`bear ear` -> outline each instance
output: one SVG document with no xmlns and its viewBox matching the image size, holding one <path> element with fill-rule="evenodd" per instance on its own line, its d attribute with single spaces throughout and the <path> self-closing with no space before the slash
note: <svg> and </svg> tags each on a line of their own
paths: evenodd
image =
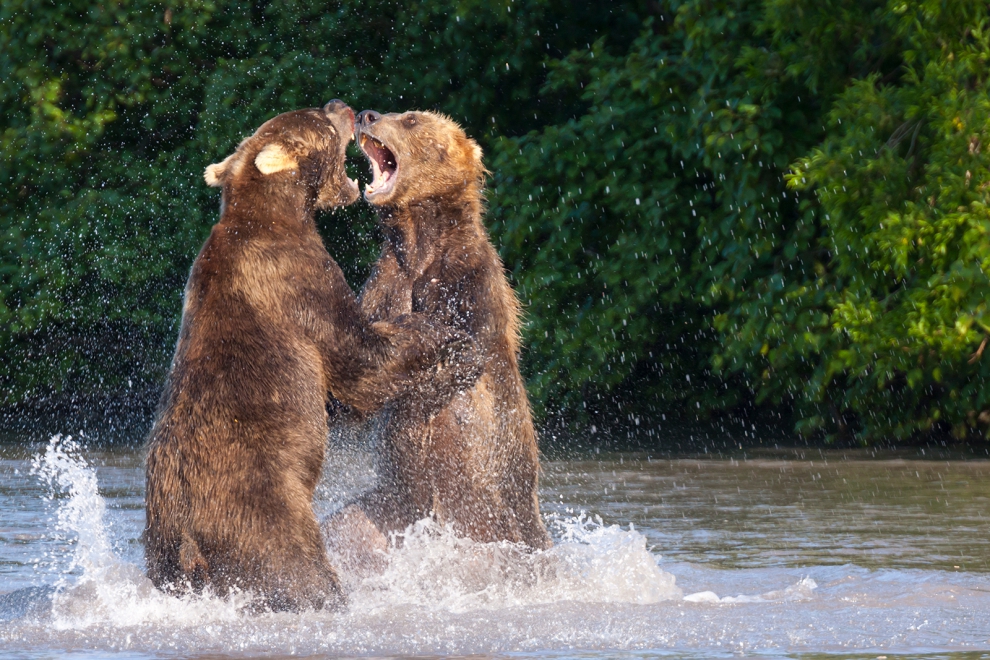
<svg viewBox="0 0 990 660">
<path fill-rule="evenodd" d="M 267 175 L 290 169 L 294 169 L 298 167 L 298 163 L 279 143 L 270 143 L 261 150 L 254 161 L 257 168 L 261 173 Z"/>
<path fill-rule="evenodd" d="M 463 155 L 469 164 L 474 167 L 483 168 L 483 154 L 482 150 L 475 140 L 467 137 L 464 137 L 459 140 L 460 144 L 460 149 Z"/>
<path fill-rule="evenodd" d="M 483 152 L 479 145 L 473 140 L 469 140 L 469 144 L 471 145 L 472 153 L 474 160 L 479 164 L 481 164 L 483 159 Z"/>
<path fill-rule="evenodd" d="M 211 164 L 204 170 L 204 179 L 208 186 L 215 187 L 222 186 L 228 171 L 230 163 L 235 154 L 233 154 L 220 163 Z"/>
</svg>

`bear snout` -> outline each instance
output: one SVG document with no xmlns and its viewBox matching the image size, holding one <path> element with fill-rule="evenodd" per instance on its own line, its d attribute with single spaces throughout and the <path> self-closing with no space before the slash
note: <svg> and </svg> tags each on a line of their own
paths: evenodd
<svg viewBox="0 0 990 660">
<path fill-rule="evenodd" d="M 346 112 L 350 119 L 352 125 L 355 123 L 355 116 L 353 111 L 346 103 L 339 99 L 332 99 L 323 108 L 327 115 L 333 115 L 342 112 Z"/>
<path fill-rule="evenodd" d="M 354 112 L 346 103 L 339 99 L 333 99 L 326 104 L 323 108 L 324 113 L 339 132 L 346 136 L 353 136 L 355 128 L 355 116 Z"/>
<path fill-rule="evenodd" d="M 357 124 L 363 126 L 369 126 L 381 119 L 381 114 L 371 109 L 360 112 L 357 116 Z"/>
</svg>

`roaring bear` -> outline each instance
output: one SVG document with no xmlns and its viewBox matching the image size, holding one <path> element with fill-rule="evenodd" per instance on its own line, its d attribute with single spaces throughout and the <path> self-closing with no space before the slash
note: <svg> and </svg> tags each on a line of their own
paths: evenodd
<svg viewBox="0 0 990 660">
<path fill-rule="evenodd" d="M 234 589 L 254 592 L 261 606 L 277 610 L 335 607 L 344 602 L 338 577 L 328 558 L 311 502 L 322 468 L 328 425 L 327 394 L 367 415 L 407 389 L 419 390 L 435 382 L 456 391 L 445 373 L 470 374 L 470 367 L 444 371 L 437 366 L 469 359 L 473 351 L 468 337 L 416 315 L 367 322 L 337 263 L 328 254 L 314 224 L 315 210 L 350 204 L 359 196 L 358 185 L 345 174 L 345 148 L 354 135 L 354 113 L 342 102 L 334 100 L 323 107 L 284 113 L 265 123 L 228 158 L 205 169 L 207 184 L 222 187 L 221 216 L 195 261 L 186 285 L 178 343 L 147 446 L 145 543 L 148 574 L 155 585 L 167 591 L 203 590 L 223 595 Z"/>
<path fill-rule="evenodd" d="M 388 535 L 427 515 L 478 541 L 517 541 L 539 550 L 552 544 L 540 516 L 538 497 L 538 447 L 526 391 L 518 366 L 520 307 L 482 221 L 484 169 L 480 147 L 452 120 L 430 111 L 383 115 L 367 109 L 356 118 L 358 142 L 371 164 L 373 180 L 365 189 L 365 199 L 376 208 L 385 238 L 381 254 L 360 295 L 361 310 L 371 319 L 383 322 L 413 311 L 471 336 L 484 364 L 484 371 L 473 387 L 457 394 L 446 394 L 436 385 L 387 406 L 378 417 L 377 470 L 380 484 L 324 523 L 329 545 L 345 563 L 361 561 L 361 548 L 355 544 L 385 546 L 370 530 Z"/>
</svg>

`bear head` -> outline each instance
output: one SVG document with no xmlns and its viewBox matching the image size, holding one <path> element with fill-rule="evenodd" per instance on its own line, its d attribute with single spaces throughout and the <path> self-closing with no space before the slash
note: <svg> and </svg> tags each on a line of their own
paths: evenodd
<svg viewBox="0 0 990 660">
<path fill-rule="evenodd" d="M 414 111 L 382 115 L 372 110 L 366 110 L 357 115 L 356 132 L 359 146 L 368 158 L 374 180 L 365 187 L 364 198 L 373 205 L 399 207 L 428 198 L 466 195 L 471 198 L 480 198 L 485 171 L 482 161 L 482 151 L 475 141 L 468 137 L 458 124 L 441 114 L 425 111 Z"/>
<path fill-rule="evenodd" d="M 221 162 L 208 166 L 203 174 L 207 185 L 223 188 L 225 195 L 238 189 L 273 191 L 303 196 L 308 207 L 318 209 L 349 205 L 359 197 L 358 183 L 347 176 L 345 169 L 346 146 L 354 136 L 354 113 L 344 102 L 334 99 L 324 107 L 298 110 L 281 114 L 264 123 L 254 134 L 241 142 L 234 153 Z"/>
</svg>

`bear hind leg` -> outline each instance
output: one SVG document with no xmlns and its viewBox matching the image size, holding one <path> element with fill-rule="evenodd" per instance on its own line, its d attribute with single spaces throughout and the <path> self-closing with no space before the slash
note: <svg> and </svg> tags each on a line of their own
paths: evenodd
<svg viewBox="0 0 990 660">
<path fill-rule="evenodd" d="M 201 553 L 199 546 L 188 531 L 184 531 L 181 536 L 178 555 L 180 571 L 184 581 L 198 594 L 209 583 L 209 567 L 208 563 Z"/>
<path fill-rule="evenodd" d="M 362 578 L 383 572 L 387 564 L 388 539 L 367 514 L 363 508 L 356 504 L 350 504 L 334 514 L 323 523 L 322 528 L 325 543 L 334 562 L 344 574 L 357 578 Z"/>
</svg>

